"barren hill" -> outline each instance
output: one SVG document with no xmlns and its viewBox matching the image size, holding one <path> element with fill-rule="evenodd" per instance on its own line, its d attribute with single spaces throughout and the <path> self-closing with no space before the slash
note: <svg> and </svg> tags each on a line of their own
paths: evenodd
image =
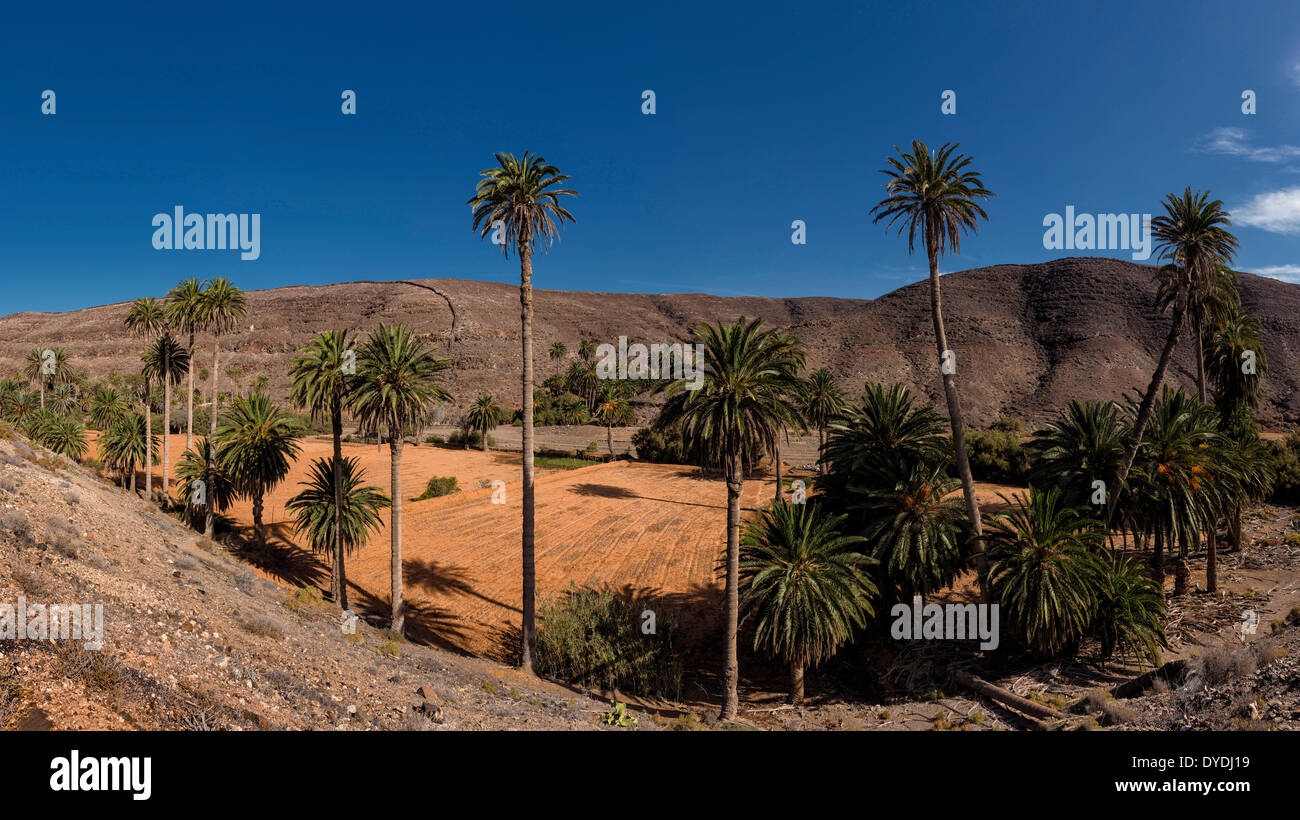
<svg viewBox="0 0 1300 820">
<path fill-rule="evenodd" d="M 973 423 L 984 424 L 1003 414 L 1039 419 L 1071 400 L 1116 397 L 1147 382 L 1169 321 L 1154 309 L 1153 267 L 1100 258 L 1068 258 L 1035 265 L 1001 265 L 944 275 L 944 307 L 950 344 L 957 353 L 962 399 Z M 866 380 L 900 381 L 940 405 L 927 285 L 923 280 L 875 299 L 723 297 L 699 294 L 646 295 L 538 290 L 536 294 L 536 354 L 538 382 L 561 367 L 546 357 L 551 341 L 564 341 L 572 356 L 582 338 L 615 344 L 619 336 L 642 342 L 686 340 L 691 323 L 755 315 L 800 337 L 807 346 L 809 367 L 829 366 L 854 395 Z M 449 383 L 458 406 L 466 406 L 478 391 L 492 392 L 508 405 L 518 406 L 519 303 L 517 286 L 449 279 L 291 287 L 249 292 L 247 324 L 223 340 L 221 383 L 229 388 L 226 367 L 237 364 L 243 386 L 265 373 L 276 396 L 287 395 L 289 359 L 310 335 L 327 328 L 350 327 L 363 332 L 381 321 L 407 321 L 456 361 Z M 127 302 L 64 313 L 20 313 L 0 318 L 0 373 L 10 373 L 31 348 L 59 345 L 71 351 L 76 366 L 95 376 L 138 368 L 140 343 L 125 332 L 122 322 Z M 1241 273 L 1242 298 L 1263 324 L 1270 374 L 1266 420 L 1274 425 L 1300 416 L 1300 287 Z M 1169 376 L 1190 386 L 1194 371 L 1190 344 L 1182 344 Z M 201 338 L 198 364 L 210 367 L 211 345 Z"/>
</svg>

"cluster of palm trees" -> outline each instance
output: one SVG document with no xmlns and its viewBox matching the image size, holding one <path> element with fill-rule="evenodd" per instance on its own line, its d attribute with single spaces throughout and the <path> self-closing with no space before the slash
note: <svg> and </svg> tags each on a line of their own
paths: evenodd
<svg viewBox="0 0 1300 820">
<path fill-rule="evenodd" d="M 1236 242 L 1221 204 L 1205 193 L 1170 195 L 1152 226 L 1162 260 L 1157 302 L 1174 316 L 1149 387 L 1127 402 L 1076 403 L 1034 438 L 1034 483 L 995 518 L 986 538 L 968 460 L 957 379 L 944 326 L 937 260 L 987 217 L 979 203 L 993 196 L 954 144 L 934 151 L 917 141 L 888 161 L 886 197 L 872 212 L 908 237 L 910 251 L 919 237 L 927 253 L 938 369 L 948 410 L 946 423 L 932 408 L 918 406 L 901 386 L 868 385 L 857 405 L 846 405 L 829 372 L 798 378 L 804 357 L 796 342 L 753 321 L 697 326 L 692 332 L 705 347 L 704 388 L 690 394 L 674 383 L 656 426 L 677 428 L 697 463 L 721 469 L 728 497 L 723 664 L 724 720 L 736 717 L 736 642 L 740 613 L 755 620 L 755 643 L 790 664 L 792 699 L 802 698 L 803 668 L 829 655 L 873 615 L 875 591 L 898 600 L 948 587 L 972 564 L 983 601 L 1004 605 L 1011 625 L 1031 649 L 1048 655 L 1074 652 L 1085 639 L 1096 639 L 1102 662 L 1120 650 L 1152 661 L 1163 642 L 1163 549 L 1176 543 L 1183 556 L 1207 539 L 1207 590 L 1216 590 L 1215 552 L 1218 524 L 1225 522 L 1239 544 L 1241 506 L 1261 497 L 1271 481 L 1269 459 L 1251 419 L 1263 394 L 1264 358 L 1257 325 L 1242 306 L 1229 265 Z M 741 532 L 739 501 L 748 465 L 769 454 L 777 464 L 783 431 L 816 427 L 821 446 L 819 498 L 798 510 L 783 508 L 779 475 L 776 500 Z M 1170 358 L 1189 314 L 1197 346 L 1198 397 L 1162 386 Z M 1106 551 L 1117 536 L 1153 546 L 1152 579 L 1132 559 Z M 1215 385 L 1214 402 L 1207 401 L 1208 381 Z M 1187 590 L 1184 572 L 1174 594 Z"/>
</svg>

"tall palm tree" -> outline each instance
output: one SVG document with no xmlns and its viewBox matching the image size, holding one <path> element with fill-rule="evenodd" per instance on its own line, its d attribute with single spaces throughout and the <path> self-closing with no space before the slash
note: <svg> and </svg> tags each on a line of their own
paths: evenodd
<svg viewBox="0 0 1300 820">
<path fill-rule="evenodd" d="M 845 407 L 845 400 L 838 383 L 829 369 L 824 367 L 813 371 L 805 381 L 801 411 L 808 424 L 817 430 L 819 442 L 819 471 L 824 475 L 826 466 L 820 455 L 826 444 L 826 429 L 830 423 L 838 417 Z"/>
<path fill-rule="evenodd" d="M 303 433 L 290 414 L 275 404 L 265 393 L 255 393 L 235 397 L 228 413 L 223 415 L 216 439 L 219 451 L 217 455 L 239 493 L 251 498 L 255 534 L 258 544 L 265 545 L 266 539 L 262 517 L 265 494 L 288 475 L 292 462 L 302 450 L 297 441 Z"/>
<path fill-rule="evenodd" d="M 400 469 L 403 438 L 423 422 L 431 404 L 451 401 L 452 397 L 439 381 L 451 360 L 434 356 L 427 344 L 417 338 L 406 325 L 380 325 L 370 335 L 358 354 L 355 386 L 350 398 L 351 408 L 362 430 L 375 433 L 386 432 L 390 447 L 390 494 L 392 501 L 390 528 L 391 550 L 391 628 L 400 633 L 404 627 L 402 562 L 402 501 Z"/>
<path fill-rule="evenodd" d="M 334 499 L 331 507 L 336 517 L 331 531 L 336 537 L 331 556 L 331 589 L 333 600 L 344 610 L 348 609 L 346 582 L 344 533 L 345 526 L 341 519 L 345 511 L 343 470 L 347 467 L 342 455 L 342 416 L 353 375 L 348 372 L 348 352 L 354 348 L 355 338 L 349 330 L 334 330 L 321 333 L 312 338 L 290 365 L 291 399 L 299 409 L 308 409 L 313 420 L 328 415 L 330 419 L 333 444 L 333 456 L 329 463 L 333 472 Z"/>
<path fill-rule="evenodd" d="M 54 413 L 64 416 L 79 416 L 83 412 L 84 402 L 76 384 L 72 382 L 65 382 L 56 384 L 52 393 L 49 407 Z"/>
<path fill-rule="evenodd" d="M 494 429 L 501 424 L 504 417 L 504 411 L 491 394 L 479 394 L 467 412 L 467 421 L 471 429 L 478 431 L 481 435 L 481 448 L 485 453 L 488 449 L 488 436 L 489 430 Z M 466 440 L 470 439 L 467 434 Z"/>
<path fill-rule="evenodd" d="M 910 152 L 887 158 L 891 168 L 882 171 L 889 179 L 886 186 L 888 196 L 872 209 L 876 222 L 887 219 L 889 229 L 897 225 L 899 234 L 907 230 L 909 254 L 914 250 L 916 235 L 920 231 L 928 258 L 932 320 L 946 401 L 957 467 L 975 540 L 976 560 L 983 600 L 988 601 L 987 567 L 982 538 L 982 525 L 965 443 L 965 428 L 956 381 L 956 366 L 950 366 L 948 345 L 942 312 L 938 260 L 948 250 L 959 254 L 962 234 L 977 232 L 979 220 L 988 218 L 979 202 L 995 196 L 984 185 L 978 172 L 968 169 L 972 158 L 955 152 L 959 145 L 947 143 L 933 154 L 923 142 L 913 140 Z"/>
<path fill-rule="evenodd" d="M 203 315 L 203 284 L 197 278 L 189 278 L 181 281 L 169 291 L 167 300 L 164 308 L 169 324 L 188 337 L 186 348 L 189 358 L 187 370 L 186 450 L 193 448 L 193 408 L 194 386 L 195 344 L 196 334 L 207 327 Z"/>
<path fill-rule="evenodd" d="M 1219 262 L 1210 274 L 1192 282 L 1187 293 L 1187 313 L 1196 347 L 1196 378 L 1200 401 L 1207 402 L 1206 346 L 1209 335 L 1219 328 L 1234 310 L 1240 308 L 1240 298 L 1236 287 L 1237 279 L 1236 273 Z M 1168 276 L 1160 280 L 1157 293 L 1157 305 L 1161 312 L 1173 309 L 1177 302 L 1182 277 Z"/>
<path fill-rule="evenodd" d="M 709 464 L 722 466 L 727 489 L 727 548 L 725 574 L 725 610 L 723 676 L 725 691 L 722 719 L 734 720 L 738 710 L 737 634 L 739 610 L 739 548 L 740 502 L 744 480 L 743 461 L 759 456 L 758 448 L 772 442 L 780 428 L 798 421 L 785 397 L 797 380 L 802 358 L 781 333 L 762 329 L 762 320 L 741 318 L 733 324 L 698 324 L 691 329 L 695 341 L 704 345 L 703 377 L 698 389 L 688 390 L 685 378 L 668 387 L 668 399 L 660 415 L 664 424 L 679 424 L 685 440 L 701 442 Z"/>
<path fill-rule="evenodd" d="M 136 298 L 128 310 L 124 319 L 124 324 L 132 333 L 150 343 L 166 329 L 167 325 L 163 303 L 153 296 Z M 150 372 L 147 363 L 144 370 L 145 379 L 144 384 L 144 415 L 146 426 L 146 438 L 152 441 L 152 397 Z M 145 453 L 145 498 L 152 501 L 152 448 Z"/>
<path fill-rule="evenodd" d="M 1264 459 L 1259 458 L 1259 434 L 1252 415 L 1264 398 L 1263 381 L 1267 372 L 1267 361 L 1263 347 L 1258 321 L 1238 302 L 1211 336 L 1206 350 L 1207 368 L 1215 386 L 1215 403 L 1220 415 L 1220 430 L 1235 442 L 1239 453 L 1245 460 L 1240 474 L 1244 476 L 1258 476 Z M 1231 511 L 1230 526 L 1235 549 L 1240 552 L 1242 545 L 1241 511 L 1243 498 L 1236 498 Z M 1217 588 L 1217 578 L 1213 578 L 1214 561 L 1207 561 L 1207 587 L 1211 592 Z M 1262 495 L 1250 481 L 1242 486 L 1245 498 Z"/>
<path fill-rule="evenodd" d="M 162 446 L 163 474 L 163 500 L 165 509 L 171 506 L 171 494 L 170 424 L 172 387 L 180 382 L 183 373 L 187 371 L 190 365 L 190 352 L 176 341 L 169 332 L 163 332 L 143 357 L 145 375 L 149 378 L 156 379 L 162 383 L 164 391 L 163 411 L 164 427 Z"/>
<path fill-rule="evenodd" d="M 1171 323 L 1155 370 L 1134 420 L 1133 431 L 1120 472 L 1118 485 L 1112 494 L 1107 519 L 1107 528 L 1112 522 L 1148 422 L 1166 370 L 1178 340 L 1188 307 L 1189 295 L 1217 272 L 1218 266 L 1230 263 L 1239 243 L 1227 229 L 1232 223 L 1220 200 L 1209 200 L 1209 191 L 1193 194 L 1189 186 L 1182 195 L 1168 194 L 1162 204 L 1166 213 L 1152 220 L 1151 227 L 1159 258 L 1172 260 L 1162 268 L 1159 276 L 1177 278 Z"/>
<path fill-rule="evenodd" d="M 825 514 L 816 502 L 800 505 L 772 504 L 746 526 L 740 553 L 740 579 L 743 620 L 754 618 L 754 649 L 764 649 L 787 662 L 790 674 L 789 702 L 797 706 L 804 702 L 804 669 L 825 660 L 874 614 L 873 600 L 878 592 L 867 573 L 874 561 L 856 550 L 866 539 L 839 533 L 843 517 Z"/>
<path fill-rule="evenodd" d="M 333 555 L 339 544 L 350 554 L 361 548 L 366 542 L 370 533 L 378 531 L 383 526 L 379 511 L 391 506 L 391 501 L 378 487 L 364 484 L 365 474 L 356 457 L 343 459 L 341 465 L 332 464 L 333 459 L 317 458 L 312 463 L 307 480 L 298 485 L 305 488 L 287 502 L 285 508 L 294 515 L 294 524 L 298 532 L 306 536 L 314 551 Z M 341 479 L 343 491 L 336 494 L 336 479 Z M 343 499 L 341 508 L 336 506 L 339 497 Z M 346 579 L 340 574 L 339 581 L 346 585 Z"/>
<path fill-rule="evenodd" d="M 213 335 L 213 365 L 211 369 L 210 416 L 209 438 L 215 440 L 217 436 L 218 410 L 218 394 L 220 338 L 234 327 L 236 321 L 246 315 L 246 300 L 244 294 L 225 277 L 210 279 L 203 291 L 199 306 L 199 319 L 203 327 Z M 215 522 L 213 507 L 209 505 L 206 512 L 205 536 L 211 538 L 214 533 Z M 215 455 L 215 448 L 209 448 L 209 455 Z"/>
<path fill-rule="evenodd" d="M 533 315 L 532 278 L 532 257 L 535 250 L 548 251 L 565 221 L 574 221 L 572 214 L 561 205 L 561 197 L 577 196 L 576 191 L 559 187 L 570 178 L 539 156 L 526 151 L 520 159 L 507 153 L 494 154 L 498 166 L 483 171 L 474 196 L 468 202 L 473 208 L 473 227 L 485 237 L 498 228 L 502 231 L 501 251 L 508 257 L 513 245 L 520 259 L 521 277 L 520 291 L 522 336 L 522 517 L 523 589 L 521 643 L 521 668 L 528 675 L 533 671 L 535 628 L 533 381 L 532 327 Z"/>
</svg>

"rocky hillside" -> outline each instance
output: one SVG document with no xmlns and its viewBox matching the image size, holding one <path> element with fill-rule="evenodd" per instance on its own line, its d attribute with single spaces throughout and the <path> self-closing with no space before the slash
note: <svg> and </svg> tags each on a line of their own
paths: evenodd
<svg viewBox="0 0 1300 820">
<path fill-rule="evenodd" d="M 38 605 L 102 605 L 102 649 L 86 648 L 82 640 L 0 639 L 0 729 L 598 729 L 607 704 L 492 663 L 415 645 L 361 622 L 353 634 L 343 634 L 336 609 L 308 590 L 287 590 L 259 577 L 219 547 L 85 469 L 8 435 L 0 425 L 0 606 Z"/>
<path fill-rule="evenodd" d="M 1035 265 L 1001 265 L 946 275 L 943 279 L 948 336 L 957 354 L 963 400 L 974 424 L 987 423 L 1003 413 L 1037 419 L 1073 399 L 1116 397 L 1147 382 L 1168 324 L 1154 309 L 1153 268 L 1106 258 L 1068 258 Z M 855 394 L 865 380 L 901 381 L 940 405 L 927 283 L 919 282 L 875 299 L 719 297 L 699 294 L 617 294 L 539 290 L 536 295 L 537 381 L 560 368 L 546 356 L 551 341 L 564 341 L 573 355 L 581 338 L 613 343 L 621 336 L 645 342 L 685 339 L 692 323 L 759 315 L 770 325 L 790 330 L 807 344 L 809 367 L 829 366 Z M 460 407 L 485 390 L 518 407 L 519 304 L 517 288 L 502 284 L 445 279 L 404 282 L 364 282 L 250 292 L 246 324 L 224 341 L 221 370 L 237 364 L 244 388 L 264 373 L 278 397 L 287 395 L 288 359 L 311 334 L 327 328 L 348 327 L 363 331 L 384 320 L 409 322 L 456 361 L 449 383 Z M 126 302 L 65 313 L 20 313 L 0 318 L 0 373 L 10 373 L 31 348 L 59 345 L 93 376 L 138 368 L 139 346 L 122 328 Z M 1266 421 L 1274 426 L 1300 418 L 1300 286 L 1242 273 L 1243 299 L 1263 324 L 1271 376 Z M 1171 379 L 1190 385 L 1194 371 L 1190 345 L 1183 344 L 1171 371 Z M 200 365 L 210 366 L 211 346 L 202 339 Z"/>
</svg>

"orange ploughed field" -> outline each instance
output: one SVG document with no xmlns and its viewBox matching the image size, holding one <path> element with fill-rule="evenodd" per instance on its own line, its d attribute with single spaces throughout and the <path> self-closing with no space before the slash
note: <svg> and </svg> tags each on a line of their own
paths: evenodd
<svg viewBox="0 0 1300 820">
<path fill-rule="evenodd" d="M 571 585 L 615 588 L 651 597 L 680 613 L 687 632 L 708 629 L 720 617 L 721 585 L 714 568 L 725 543 L 726 490 L 722 481 L 700 477 L 693 467 L 616 462 L 568 470 L 538 470 L 536 489 L 536 565 L 539 602 L 563 594 Z M 402 448 L 403 558 L 408 638 L 493 659 L 509 659 L 522 599 L 520 454 L 408 444 Z M 296 533 L 284 504 L 299 491 L 314 458 L 328 457 L 333 446 L 327 436 L 301 440 L 303 449 L 288 478 L 265 497 L 265 516 L 270 550 L 251 561 L 265 575 L 281 583 L 329 588 L 329 568 Z M 389 609 L 390 536 L 386 509 L 382 527 L 347 564 L 350 605 L 384 623 Z M 389 448 L 345 442 L 344 457 L 358 457 L 368 483 L 390 492 Z M 462 491 L 451 496 L 413 501 L 433 476 L 456 476 Z M 772 478 L 747 480 L 742 503 L 746 514 L 773 495 Z M 252 502 L 240 499 L 227 513 L 241 534 L 251 539 Z M 493 503 L 494 489 L 477 486 L 498 479 L 505 481 L 504 504 Z M 171 436 L 172 462 L 179 460 L 186 437 Z M 155 464 L 155 492 L 161 483 L 162 468 Z"/>
</svg>

